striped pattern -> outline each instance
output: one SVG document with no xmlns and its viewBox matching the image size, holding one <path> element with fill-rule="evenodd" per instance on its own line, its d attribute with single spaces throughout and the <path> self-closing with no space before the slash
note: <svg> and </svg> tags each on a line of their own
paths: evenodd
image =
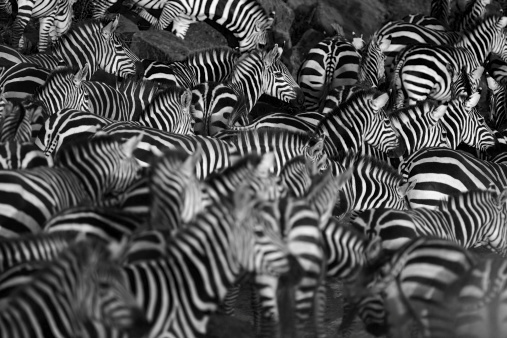
<svg viewBox="0 0 507 338">
<path fill-rule="evenodd" d="M 411 208 L 436 208 L 440 202 L 451 195 L 470 190 L 486 190 L 492 187 L 501 191 L 507 184 L 507 169 L 506 164 L 498 164 L 481 160 L 470 154 L 461 151 L 442 148 L 427 148 L 416 152 L 400 165 L 399 169 L 405 181 L 415 186 L 407 195 Z"/>
<path fill-rule="evenodd" d="M 465 67 L 467 73 L 471 73 L 483 64 L 489 53 L 496 53 L 505 57 L 506 44 L 503 29 L 507 24 L 507 17 L 500 18 L 495 16 L 486 19 L 464 35 L 462 39 L 452 46 L 414 46 L 409 48 L 402 53 L 396 66 L 394 77 L 398 94 L 398 102 L 406 100 L 411 104 L 429 97 L 438 100 L 449 101 L 451 97 L 451 86 L 452 76 L 449 71 L 449 67 L 456 70 Z"/>
<path fill-rule="evenodd" d="M 131 155 L 140 139 L 135 137 L 122 145 L 110 138 L 102 137 L 92 141 L 68 147 L 64 151 L 60 152 L 53 168 L 41 167 L 24 170 L 5 170 L 0 172 L 0 185 L 3 192 L 0 202 L 0 220 L 2 224 L 1 235 L 9 237 L 14 237 L 22 233 L 35 233 L 40 231 L 40 227 L 55 213 L 65 208 L 87 202 L 98 200 L 106 194 L 120 192 L 124 190 L 137 178 L 139 167 L 137 163 Z"/>
<path fill-rule="evenodd" d="M 184 38 L 183 32 L 185 32 L 191 22 L 198 21 L 210 20 L 230 31 L 238 39 L 239 49 L 241 53 L 261 48 L 269 42 L 267 35 L 274 21 L 274 11 L 269 17 L 262 6 L 255 0 L 233 0 L 212 2 L 203 0 L 199 2 L 189 1 L 183 1 L 176 3 L 170 3 L 158 0 L 132 0 L 130 3 L 137 7 L 136 11 L 141 17 L 149 22 L 157 29 L 164 30 L 173 20 L 177 20 L 176 30 L 180 33 L 179 37 Z M 146 9 L 163 9 L 158 19 L 154 18 Z"/>
<path fill-rule="evenodd" d="M 146 318 L 130 293 L 125 288 L 125 281 L 122 277 L 120 269 L 117 263 L 114 251 L 97 243 L 81 241 L 62 253 L 59 257 L 33 274 L 33 278 L 25 284 L 16 289 L 6 301 L 5 308 L 0 317 L 0 331 L 3 336 L 14 337 L 54 337 L 62 334 L 69 337 L 82 333 L 88 320 L 94 320 L 104 325 L 113 326 L 122 330 L 133 330 L 134 334 L 142 335 L 147 332 L 148 326 Z M 25 317 L 23 321 L 18 320 Z"/>
<path fill-rule="evenodd" d="M 503 255 L 507 254 L 507 234 L 505 230 L 504 221 L 507 216 L 507 211 L 505 207 L 505 192 L 499 194 L 495 192 L 478 190 L 472 190 L 467 192 L 450 196 L 435 210 L 424 208 L 418 208 L 413 210 L 379 209 L 372 209 L 362 212 L 354 219 L 353 224 L 360 229 L 371 238 L 377 236 L 382 238 L 384 248 L 394 251 L 402 246 L 408 240 L 422 236 L 431 236 L 445 239 L 457 243 L 466 248 L 485 246 L 499 254 Z"/>
<path fill-rule="evenodd" d="M 322 40 L 308 52 L 299 69 L 297 75 L 297 81 L 305 95 L 305 108 L 308 110 L 318 110 L 321 100 L 325 98 L 330 90 L 338 86 L 355 84 L 358 80 L 360 56 L 355 47 L 338 34 L 332 37 L 328 37 Z"/>
</svg>

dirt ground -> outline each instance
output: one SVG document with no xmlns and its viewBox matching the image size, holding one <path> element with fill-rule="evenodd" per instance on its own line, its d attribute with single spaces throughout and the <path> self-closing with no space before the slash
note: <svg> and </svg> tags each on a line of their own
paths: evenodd
<svg viewBox="0 0 507 338">
<path fill-rule="evenodd" d="M 208 338 L 254 338 L 252 316 L 248 287 L 244 287 L 241 292 L 235 317 L 218 316 L 213 318 L 210 324 Z M 326 332 L 328 338 L 338 338 L 337 329 L 341 321 L 342 313 L 342 301 L 340 284 L 336 282 L 330 281 L 328 282 L 325 320 Z M 357 317 L 353 329 L 352 338 L 369 338 L 374 337 L 364 331 L 362 323 Z M 308 330 L 300 334 L 298 338 L 314 338 Z"/>
</svg>

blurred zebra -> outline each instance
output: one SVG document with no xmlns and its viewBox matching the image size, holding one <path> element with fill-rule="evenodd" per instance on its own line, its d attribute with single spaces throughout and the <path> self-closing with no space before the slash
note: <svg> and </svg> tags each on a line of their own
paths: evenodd
<svg viewBox="0 0 507 338">
<path fill-rule="evenodd" d="M 442 148 L 426 148 L 416 152 L 408 158 L 401 164 L 399 169 L 405 181 L 415 186 L 406 194 L 411 208 L 436 208 L 440 202 L 451 195 L 470 190 L 486 190 L 492 187 L 501 191 L 507 184 L 507 164 L 490 162 L 478 159 L 469 153 L 457 150 Z"/>
<path fill-rule="evenodd" d="M 394 252 L 409 240 L 422 236 L 429 236 L 441 238 L 457 243 L 466 248 L 472 248 L 484 246 L 503 256 L 507 253 L 507 233 L 505 232 L 504 221 L 507 216 L 505 205 L 507 195 L 505 191 L 498 193 L 494 191 L 470 190 L 463 193 L 449 196 L 447 200 L 442 201 L 437 210 L 422 208 L 410 210 L 401 210 L 381 208 L 370 209 L 359 213 L 353 221 L 353 225 L 370 237 L 380 237 L 384 248 Z"/>
<path fill-rule="evenodd" d="M 8 237 L 15 237 L 22 233 L 39 232 L 40 228 L 50 216 L 63 209 L 68 207 L 101 199 L 105 194 L 114 194 L 124 191 L 138 176 L 140 168 L 132 155 L 141 138 L 135 137 L 122 144 L 109 137 L 102 137 L 90 141 L 70 146 L 60 152 L 53 167 L 39 167 L 23 170 L 4 170 L 0 172 L 0 185 L 3 192 L 0 202 L 0 220 L 2 224 L 1 235 Z"/>
<path fill-rule="evenodd" d="M 471 73 L 483 64 L 488 54 L 493 53 L 500 54 L 503 58 L 507 58 L 507 48 L 503 29 L 507 23 L 507 17 L 500 18 L 495 16 L 487 18 L 463 36 L 463 38 L 452 46 L 432 46 L 418 45 L 408 48 L 401 54 L 397 62 L 394 77 L 397 93 L 397 100 L 399 104 L 405 100 L 412 104 L 428 97 L 443 101 L 449 101 L 451 97 L 451 89 L 452 75 L 449 71 L 449 67 L 456 70 L 460 70 L 465 67 L 467 73 Z"/>
<path fill-rule="evenodd" d="M 5 308 L 0 315 L 0 331 L 4 336 L 15 337 L 47 337 L 62 334 L 70 337 L 87 331 L 88 322 L 92 321 L 140 336 L 144 335 L 150 328 L 146 317 L 130 291 L 126 287 L 125 279 L 117 262 L 120 253 L 112 242 L 108 247 L 100 243 L 82 240 L 71 246 L 48 264 L 32 272 L 32 278 L 14 290 L 5 302 Z M 26 319 L 19 322 L 20 316 Z"/>
</svg>

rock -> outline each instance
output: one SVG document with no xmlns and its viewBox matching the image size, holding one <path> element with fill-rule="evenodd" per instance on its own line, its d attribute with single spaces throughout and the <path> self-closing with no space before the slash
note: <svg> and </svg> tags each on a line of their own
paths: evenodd
<svg viewBox="0 0 507 338">
<path fill-rule="evenodd" d="M 312 28 L 307 30 L 299 40 L 298 44 L 292 49 L 291 64 L 296 65 L 292 71 L 292 76 L 296 79 L 297 72 L 301 64 L 304 60 L 309 50 L 315 46 L 319 42 L 327 36 L 322 32 Z"/>
<path fill-rule="evenodd" d="M 131 47 L 132 50 L 139 58 L 154 59 L 161 61 L 172 61 L 183 60 L 191 52 L 196 50 L 218 46 L 228 46 L 224 37 L 210 26 L 203 22 L 199 22 L 191 25 L 184 40 L 179 39 L 175 35 L 168 31 L 160 31 L 152 29 L 137 32 L 133 35 Z"/>
</svg>

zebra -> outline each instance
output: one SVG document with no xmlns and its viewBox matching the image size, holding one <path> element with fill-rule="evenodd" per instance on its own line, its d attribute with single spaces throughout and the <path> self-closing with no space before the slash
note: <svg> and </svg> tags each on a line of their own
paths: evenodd
<svg viewBox="0 0 507 338">
<path fill-rule="evenodd" d="M 340 217 L 355 210 L 363 210 L 378 207 L 405 209 L 409 209 L 405 196 L 413 187 L 409 184 L 404 182 L 403 179 L 395 169 L 385 162 L 377 159 L 373 157 L 352 152 L 342 154 L 342 160 L 331 159 L 330 164 L 333 175 L 338 175 L 343 172 L 345 168 L 352 167 L 354 168 L 351 179 L 345 184 L 340 192 L 339 203 L 332 212 L 335 217 Z M 375 191 L 375 194 L 370 194 L 371 191 Z"/>
<path fill-rule="evenodd" d="M 0 172 L 0 184 L 3 192 L 0 204 L 0 219 L 2 224 L 1 235 L 8 237 L 15 237 L 20 234 L 39 232 L 40 228 L 50 216 L 67 207 L 100 199 L 104 195 L 122 192 L 139 176 L 140 166 L 132 155 L 140 141 L 140 137 L 135 137 L 122 144 L 110 137 L 102 136 L 84 143 L 72 145 L 61 151 L 56 159 L 53 168 L 39 167 L 23 170 L 4 170 Z"/>
<path fill-rule="evenodd" d="M 180 148 L 190 153 L 194 151 L 198 142 L 204 151 L 202 160 L 198 162 L 196 168 L 197 178 L 202 179 L 215 171 L 229 166 L 239 156 L 252 152 L 263 153 L 272 151 L 275 155 L 275 164 L 271 170 L 277 175 L 286 161 L 295 156 L 305 155 L 317 162 L 323 155 L 323 137 L 307 133 L 298 133 L 279 130 L 257 131 L 251 131 L 232 133 L 225 138 L 219 139 L 209 137 L 171 134 L 151 128 L 137 126 L 128 121 L 104 126 L 100 131 L 118 138 L 123 139 L 143 133 L 143 140 L 134 155 L 142 165 L 147 167 L 151 156 L 151 146 L 160 149 L 166 148 Z"/>
<path fill-rule="evenodd" d="M 29 96 L 34 94 L 39 87 L 43 85 L 49 76 L 51 70 L 29 63 L 22 62 L 14 65 L 6 70 L 0 78 L 0 88 L 3 88 L 3 94 L 5 99 L 14 100 L 22 100 Z"/>
<path fill-rule="evenodd" d="M 404 181 L 414 185 L 413 189 L 408 192 L 407 197 L 411 208 L 436 208 L 443 199 L 450 195 L 475 189 L 486 190 L 491 186 L 500 190 L 507 185 L 507 169 L 503 163 L 494 163 L 478 159 L 474 156 L 462 151 L 444 148 L 427 148 L 417 151 L 401 163 L 399 170 L 403 177 Z"/>
<path fill-rule="evenodd" d="M 52 72 L 48 77 L 46 81 L 41 87 L 37 88 L 34 94 L 26 99 L 25 102 L 30 103 L 38 102 L 43 108 L 44 114 L 48 116 L 57 111 L 67 108 L 89 111 L 90 107 L 89 95 L 83 83 L 89 72 L 89 66 L 88 64 L 74 74 L 73 70 L 67 67 L 58 69 Z"/>
<path fill-rule="evenodd" d="M 82 68 L 88 63 L 90 67 L 90 71 L 86 79 L 87 80 L 99 69 L 104 70 L 105 72 L 117 75 L 123 78 L 136 74 L 140 60 L 126 45 L 118 36 L 115 32 L 118 26 L 119 20 L 119 15 L 112 21 L 87 20 L 72 27 L 66 34 L 61 37 L 53 47 L 51 54 L 35 54 L 31 56 L 24 56 L 16 51 L 0 45 L 0 60 L 7 60 L 11 65 L 15 63 L 23 62 L 36 64 L 49 70 L 53 70 L 63 65 L 67 65 L 73 67 Z"/>
<path fill-rule="evenodd" d="M 193 94 L 191 110 L 196 123 L 194 129 L 197 134 L 214 136 L 218 131 L 227 128 L 228 124 L 234 123 L 240 117 L 249 113 L 260 97 L 264 93 L 297 107 L 301 106 L 304 101 L 304 94 L 292 77 L 285 65 L 280 62 L 281 52 L 276 43 L 272 50 L 266 51 L 253 51 L 246 53 L 239 59 L 229 77 L 223 84 L 201 84 L 194 86 L 192 90 Z"/>
<path fill-rule="evenodd" d="M 465 10 L 456 17 L 454 24 L 454 30 L 464 32 L 473 28 L 476 23 L 483 18 L 486 12 L 486 6 L 490 4 L 492 0 L 474 0 L 466 3 Z"/>
<path fill-rule="evenodd" d="M 244 272 L 268 273 L 277 275 L 289 272 L 290 267 L 286 245 L 281 240 L 279 234 L 265 224 L 252 224 L 248 222 L 253 205 L 259 202 L 247 191 L 243 192 L 239 190 L 235 195 L 233 205 L 229 202 L 214 204 L 208 208 L 206 213 L 201 213 L 187 226 L 178 230 L 167 243 L 167 254 L 157 259 L 135 261 L 123 266 L 123 274 L 127 281 L 128 288 L 139 301 L 146 314 L 148 321 L 152 324 L 149 336 L 159 336 L 163 334 L 190 337 L 204 335 L 210 314 L 217 310 L 218 304 L 225 296 L 229 287 L 233 285 Z M 194 251 L 197 244 L 200 252 Z M 169 302 L 158 302 L 162 298 Z M 203 291 L 195 294 L 196 289 Z M 213 265 L 217 268 L 207 269 Z"/>
<path fill-rule="evenodd" d="M 213 21 L 222 26 L 233 34 L 238 41 L 240 53 L 262 48 L 268 41 L 268 33 L 274 23 L 274 11 L 268 16 L 261 4 L 254 0 L 228 0 L 227 2 L 211 3 L 204 2 L 196 3 L 189 1 L 167 2 L 156 0 L 133 0 L 123 5 L 134 5 L 138 15 L 149 22 L 156 29 L 163 30 L 174 20 L 178 18 L 177 30 L 176 35 L 183 39 L 189 24 L 194 21 L 202 21 L 206 19 Z M 147 12 L 146 9 L 162 9 L 161 16 L 157 19 Z"/>
<path fill-rule="evenodd" d="M 442 123 L 446 116 L 448 105 L 439 105 L 433 100 L 425 100 L 417 103 L 411 106 L 393 111 L 389 116 L 389 118 L 393 126 L 398 131 L 400 139 L 402 139 L 406 148 L 403 157 L 407 157 L 417 150 L 426 147 L 450 147 L 450 143 L 447 137 L 447 133 L 445 127 Z"/>
<path fill-rule="evenodd" d="M 310 50 L 301 64 L 297 74 L 297 82 L 305 95 L 305 108 L 310 111 L 317 110 L 322 99 L 325 98 L 329 90 L 341 85 L 352 85 L 357 82 L 359 69 L 360 55 L 354 46 L 343 38 L 340 34 L 334 36 L 325 38 Z"/>
<path fill-rule="evenodd" d="M 451 92 L 451 82 L 452 78 L 448 68 L 450 64 L 454 70 L 466 67 L 468 74 L 481 66 L 489 53 L 498 53 L 503 57 L 507 57 L 505 37 L 502 29 L 507 25 L 507 17 L 499 18 L 495 16 L 486 19 L 480 23 L 472 30 L 464 35 L 462 39 L 451 46 L 429 46 L 421 45 L 408 48 L 401 54 L 395 70 L 394 77 L 395 85 L 398 92 L 398 102 L 407 99 L 409 104 L 422 100 L 429 96 L 437 100 L 449 101 Z"/>
<path fill-rule="evenodd" d="M 75 243 L 77 236 L 73 234 L 46 234 L 42 233 L 40 234 L 28 235 L 21 238 L 4 238 L 0 239 L 0 254 L 1 258 L 0 273 L 2 274 L 13 267 L 26 262 L 41 261 L 49 261 L 57 257 L 59 253 L 70 247 Z"/>
<path fill-rule="evenodd" d="M 340 156 L 340 152 L 347 150 L 352 151 L 361 151 L 366 143 L 377 148 L 381 151 L 386 153 L 390 156 L 398 156 L 400 151 L 402 151 L 397 133 L 382 108 L 386 104 L 388 97 L 387 93 L 382 93 L 375 89 L 365 89 L 354 93 L 350 99 L 331 112 L 320 121 L 313 132 L 326 135 L 329 139 L 325 144 L 325 151 L 328 157 Z"/>
<path fill-rule="evenodd" d="M 204 210 L 204 206 L 201 188 L 201 183 L 197 180 L 195 171 L 196 163 L 201 159 L 202 153 L 202 149 L 199 144 L 193 153 L 189 154 L 182 150 L 167 150 L 155 158 L 150 167 L 150 172 L 148 183 L 151 199 L 150 207 L 149 224 L 150 228 L 172 230 L 180 228 L 185 224 L 191 223 L 195 219 L 196 215 Z"/>
<path fill-rule="evenodd" d="M 35 110 L 33 107 L 27 107 L 27 109 L 22 105 L 18 103 L 13 104 L 8 102 L 5 108 L 5 116 L 3 120 L 0 124 L 0 169 L 4 170 L 9 169 L 27 169 L 42 166 L 52 166 L 52 159 L 48 158 L 40 151 L 36 145 L 31 142 L 31 130 L 30 122 Z"/>
<path fill-rule="evenodd" d="M 117 122 L 101 116 L 91 113 L 73 109 L 63 109 L 45 119 L 44 124 L 39 131 L 35 140 L 35 144 L 48 156 L 56 154 L 63 145 L 73 141 L 91 136 L 97 132 L 98 128 L 114 123 L 121 125 L 121 122 Z M 142 112 L 137 121 L 130 122 L 129 125 L 145 126 L 171 133 L 186 135 L 194 135 L 193 130 L 194 121 L 189 111 L 191 91 L 179 88 L 169 88 L 157 94 L 147 108 Z"/>
<path fill-rule="evenodd" d="M 143 59 L 142 63 L 144 71 L 143 75 L 145 79 L 155 81 L 164 85 L 176 85 L 187 88 L 191 88 L 199 83 L 210 82 L 223 82 L 228 78 L 232 71 L 241 54 L 237 51 L 228 47 L 214 47 L 191 52 L 183 61 L 174 61 L 168 64 L 153 60 Z"/>
<path fill-rule="evenodd" d="M 33 278 L 17 288 L 5 302 L 5 308 L 0 317 L 0 330 L 3 336 L 16 337 L 55 337 L 61 334 L 68 336 L 75 336 L 86 330 L 87 321 L 95 321 L 107 327 L 112 326 L 118 329 L 138 336 L 146 333 L 150 328 L 145 316 L 131 293 L 125 286 L 125 281 L 120 267 L 117 262 L 118 250 L 114 245 L 106 246 L 100 243 L 81 240 L 61 253 L 57 258 L 33 273 Z M 21 317 L 26 318 L 22 323 L 16 319 Z"/>
<path fill-rule="evenodd" d="M 497 130 L 501 130 L 505 128 L 507 120 L 506 104 L 505 97 L 506 93 L 505 86 L 496 81 L 494 77 L 487 75 L 487 83 L 489 90 L 489 125 L 493 128 Z"/>
<path fill-rule="evenodd" d="M 479 337 L 486 337 L 490 338 L 501 336 L 505 329 L 505 281 L 506 283 L 505 274 L 506 268 L 504 259 L 499 257 L 488 257 L 482 259 L 472 268 L 459 292 L 457 299 L 459 305 L 456 316 L 455 332 L 458 336 Z"/>
<path fill-rule="evenodd" d="M 507 62 L 505 61 L 499 56 L 492 54 L 490 54 L 485 64 L 485 68 L 487 72 L 487 75 L 491 76 L 494 80 L 500 84 L 505 85 L 507 76 Z"/>
<path fill-rule="evenodd" d="M 39 52 L 45 52 L 48 46 L 48 40 L 51 34 L 56 35 L 65 33 L 70 27 L 71 21 L 73 14 L 72 8 L 73 0 L 45 1 L 35 1 L 17 0 L 18 12 L 12 26 L 11 45 L 19 48 L 20 39 L 26 25 L 31 18 L 38 18 L 40 23 L 38 48 Z"/>
<path fill-rule="evenodd" d="M 354 226 L 369 236 L 380 236 L 384 249 L 394 252 L 410 239 L 422 236 L 430 236 L 442 238 L 455 242 L 466 248 L 473 248 L 481 246 L 485 246 L 497 253 L 503 255 L 507 254 L 507 234 L 504 230 L 504 222 L 507 212 L 504 206 L 506 197 L 505 192 L 498 193 L 494 191 L 471 190 L 455 195 L 451 195 L 439 205 L 438 209 L 419 208 L 411 210 L 402 210 L 379 208 L 365 210 L 357 215 L 352 222 Z"/>
<path fill-rule="evenodd" d="M 480 93 L 476 92 L 467 97 L 459 97 L 452 100 L 447 107 L 447 113 L 442 119 L 442 123 L 446 130 L 446 134 L 450 144 L 450 149 L 457 149 L 459 144 L 463 143 L 470 146 L 478 149 L 481 151 L 486 151 L 490 148 L 496 145 L 497 141 L 496 137 L 491 128 L 487 125 L 483 116 L 478 111 L 476 106 L 480 98 Z"/>
<path fill-rule="evenodd" d="M 401 19 L 404 22 L 428 28 L 434 30 L 443 32 L 447 30 L 446 26 L 448 25 L 446 17 L 445 22 L 432 16 L 429 16 L 421 14 L 410 14 Z"/>
<path fill-rule="evenodd" d="M 419 237 L 408 242 L 394 253 L 391 258 L 376 269 L 366 291 L 354 289 L 352 293 L 354 298 L 361 306 L 360 313 L 368 308 L 373 311 L 382 311 L 375 314 L 379 317 L 385 319 L 388 327 L 381 323 L 375 328 L 389 330 L 388 334 L 398 337 L 406 337 L 411 335 L 409 330 L 413 319 L 421 331 L 423 337 L 453 337 L 453 311 L 451 299 L 459 292 L 459 285 L 468 274 L 476 263 L 475 256 L 458 244 L 443 239 L 431 237 Z M 385 304 L 380 307 L 372 302 Z M 376 336 L 383 333 L 375 332 Z"/>
</svg>

